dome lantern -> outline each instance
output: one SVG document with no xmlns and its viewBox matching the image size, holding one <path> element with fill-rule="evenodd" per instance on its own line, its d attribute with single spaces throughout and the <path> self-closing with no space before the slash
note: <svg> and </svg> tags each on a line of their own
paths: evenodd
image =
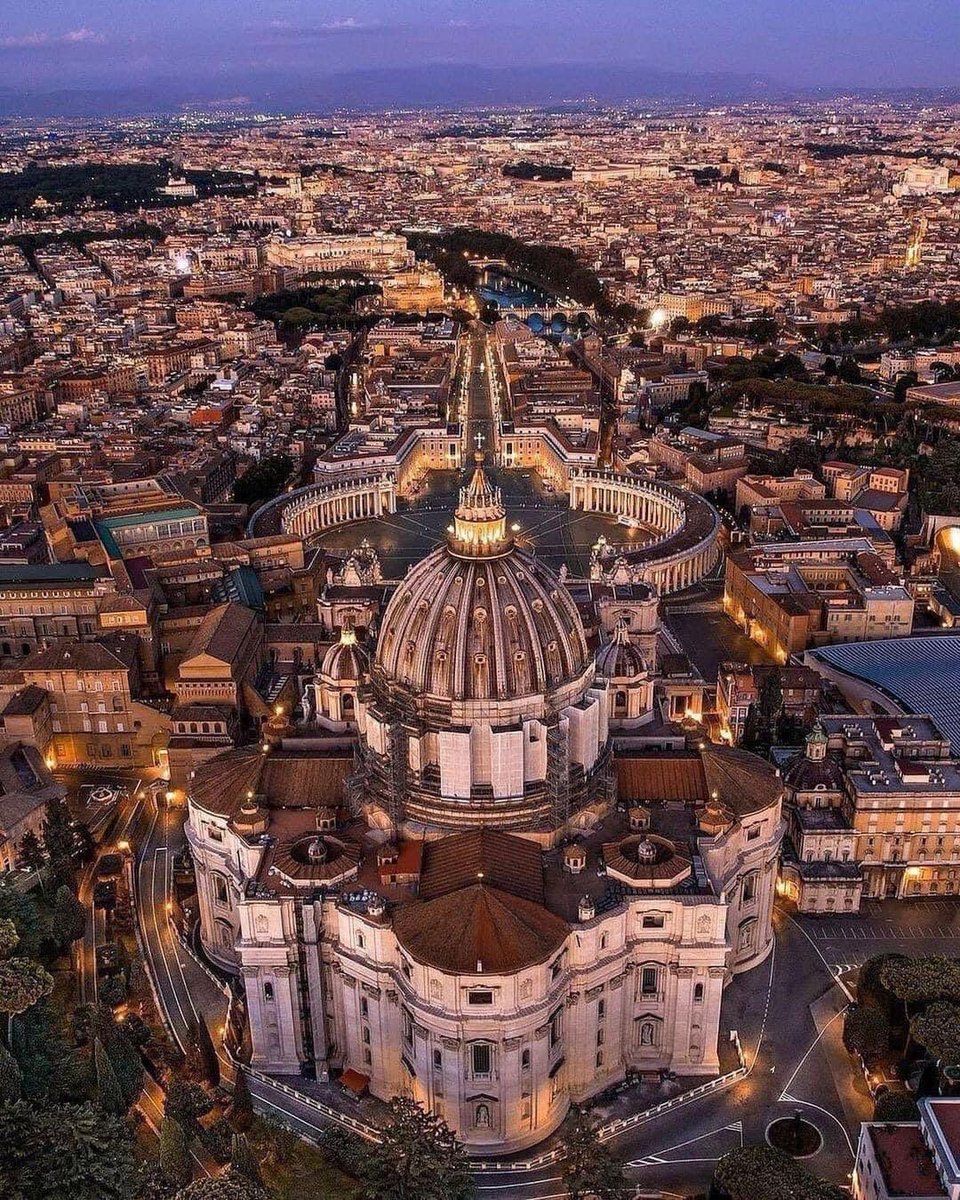
<svg viewBox="0 0 960 1200">
<path fill-rule="evenodd" d="M 503 554 L 511 548 L 512 542 L 507 536 L 505 510 L 500 489 L 491 486 L 483 467 L 483 454 L 478 451 L 475 455 L 476 466 L 471 482 L 460 490 L 450 541 L 452 553 L 464 557 L 487 557 Z"/>
</svg>

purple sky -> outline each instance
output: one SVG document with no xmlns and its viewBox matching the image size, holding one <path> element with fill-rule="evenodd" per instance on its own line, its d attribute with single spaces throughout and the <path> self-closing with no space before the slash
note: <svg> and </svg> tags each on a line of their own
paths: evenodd
<svg viewBox="0 0 960 1200">
<path fill-rule="evenodd" d="M 0 85 L 38 89 L 147 82 L 159 77 L 182 80 L 242 79 L 246 74 L 279 71 L 301 78 L 357 67 L 479 62 L 489 66 L 602 61 L 634 62 L 669 70 L 756 73 L 789 85 L 838 86 L 960 85 L 960 0 L 458 0 L 175 0 L 0 0 Z"/>
</svg>

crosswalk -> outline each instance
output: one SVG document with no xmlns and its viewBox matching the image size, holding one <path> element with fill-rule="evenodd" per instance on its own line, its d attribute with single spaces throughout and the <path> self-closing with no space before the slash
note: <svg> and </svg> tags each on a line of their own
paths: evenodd
<svg viewBox="0 0 960 1200">
<path fill-rule="evenodd" d="M 624 1164 L 627 1168 L 636 1168 L 683 1163 L 705 1163 L 714 1162 L 734 1148 L 743 1146 L 743 1121 L 736 1121 L 673 1145 L 661 1148 L 652 1153 Z"/>
</svg>

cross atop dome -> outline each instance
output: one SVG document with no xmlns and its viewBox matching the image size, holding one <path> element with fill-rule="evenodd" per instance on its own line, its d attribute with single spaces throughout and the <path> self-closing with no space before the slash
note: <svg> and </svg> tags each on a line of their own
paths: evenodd
<svg viewBox="0 0 960 1200">
<path fill-rule="evenodd" d="M 511 545 L 506 533 L 506 514 L 500 489 L 492 486 L 485 473 L 483 452 L 479 449 L 474 453 L 475 469 L 469 484 L 460 489 L 459 500 L 454 516 L 454 524 L 451 528 L 451 546 L 455 553 L 467 556 L 486 556 L 504 553 Z"/>
</svg>

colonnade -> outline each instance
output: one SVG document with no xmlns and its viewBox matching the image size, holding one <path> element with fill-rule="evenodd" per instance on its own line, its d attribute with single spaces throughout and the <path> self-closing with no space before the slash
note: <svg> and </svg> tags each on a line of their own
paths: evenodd
<svg viewBox="0 0 960 1200">
<path fill-rule="evenodd" d="M 620 556 L 627 564 L 633 578 L 654 585 L 661 595 L 684 589 L 699 581 L 713 569 L 719 557 L 720 517 L 703 497 L 664 484 L 600 470 L 578 470 L 570 474 L 570 508 L 632 519 L 660 535 L 634 551 L 624 550 Z"/>
<path fill-rule="evenodd" d="M 283 532 L 305 537 L 340 524 L 376 517 L 396 511 L 396 484 L 390 476 L 378 475 L 314 485 L 294 500 L 284 509 L 281 521 Z"/>
</svg>

